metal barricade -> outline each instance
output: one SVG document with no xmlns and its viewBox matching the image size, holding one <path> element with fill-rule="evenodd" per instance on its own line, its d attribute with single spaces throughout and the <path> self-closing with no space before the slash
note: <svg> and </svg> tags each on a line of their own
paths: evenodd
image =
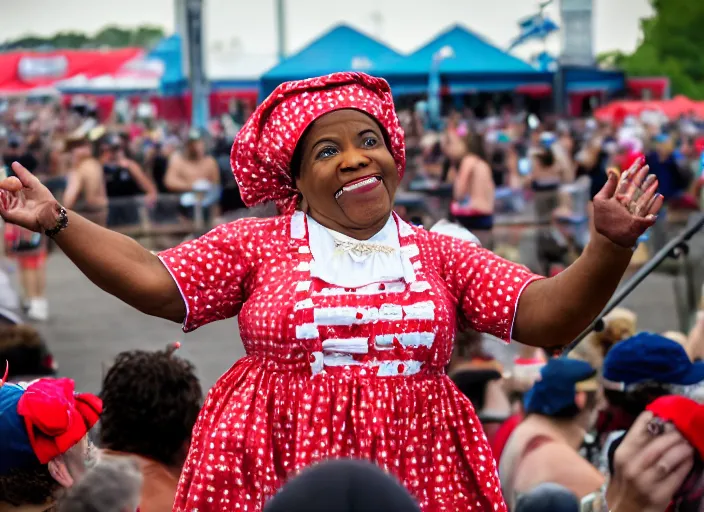
<svg viewBox="0 0 704 512">
<path fill-rule="evenodd" d="M 137 239 L 146 245 L 168 245 L 186 238 L 197 236 L 206 232 L 214 225 L 218 205 L 206 207 L 197 200 L 195 204 L 184 206 L 182 202 L 182 194 L 159 194 L 155 203 L 148 202 L 145 196 L 114 197 L 109 199 L 108 208 L 101 210 L 86 207 L 80 204 L 75 208 L 77 212 L 98 223 L 105 225 L 109 228 Z M 169 239 L 159 244 L 158 238 Z"/>
<path fill-rule="evenodd" d="M 542 232 L 546 237 L 550 237 L 554 228 L 553 214 L 560 206 L 570 239 L 576 247 L 577 252 L 587 244 L 589 234 L 588 205 L 590 198 L 590 184 L 588 179 L 583 179 L 548 192 L 535 192 L 531 190 L 502 188 L 497 189 L 496 196 L 492 242 L 494 247 L 501 250 L 502 255 L 529 265 L 534 268 L 539 269 L 539 236 Z M 451 184 L 433 182 L 425 178 L 409 184 L 409 191 L 402 191 L 397 194 L 396 206 L 403 206 L 410 218 L 421 219 L 423 224 L 428 228 L 440 220 L 448 218 L 452 191 Z"/>
</svg>

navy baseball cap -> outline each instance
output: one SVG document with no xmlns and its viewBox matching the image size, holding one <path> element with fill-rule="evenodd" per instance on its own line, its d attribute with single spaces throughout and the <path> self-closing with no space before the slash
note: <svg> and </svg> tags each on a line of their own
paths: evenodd
<svg viewBox="0 0 704 512">
<path fill-rule="evenodd" d="M 603 365 L 603 385 L 605 389 L 620 391 L 625 391 L 629 385 L 647 381 L 665 384 L 684 385 L 692 385 L 704 381 L 704 362 L 692 362 L 683 346 L 672 340 L 661 335 L 647 332 L 641 332 L 632 337 L 622 341 L 613 346 L 606 356 Z"/>
<path fill-rule="evenodd" d="M 575 405 L 575 396 L 578 391 L 594 391 L 598 387 L 595 379 L 596 371 L 588 362 L 569 358 L 553 358 L 541 369 L 540 378 L 524 396 L 524 406 L 526 413 L 536 413 L 550 416 Z"/>
</svg>

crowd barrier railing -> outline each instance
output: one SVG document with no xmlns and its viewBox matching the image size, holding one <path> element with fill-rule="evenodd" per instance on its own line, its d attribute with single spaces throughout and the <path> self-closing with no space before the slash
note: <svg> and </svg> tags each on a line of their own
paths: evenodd
<svg viewBox="0 0 704 512">
<path fill-rule="evenodd" d="M 217 205 L 207 205 L 197 199 L 194 203 L 184 206 L 181 194 L 159 194 L 154 202 L 148 200 L 146 196 L 138 196 L 116 197 L 109 198 L 108 207 L 103 210 L 98 210 L 87 208 L 79 203 L 74 210 L 90 219 L 105 225 L 111 229 L 143 241 L 152 242 L 155 237 L 166 236 L 172 236 L 183 237 L 194 236 L 204 233 L 214 226 L 217 213 Z"/>
</svg>

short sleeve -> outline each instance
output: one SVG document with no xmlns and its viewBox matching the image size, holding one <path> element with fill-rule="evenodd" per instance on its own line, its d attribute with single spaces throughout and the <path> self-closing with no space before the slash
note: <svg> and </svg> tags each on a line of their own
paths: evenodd
<svg viewBox="0 0 704 512">
<path fill-rule="evenodd" d="M 176 282 L 186 307 L 186 315 L 183 325 L 184 332 L 190 332 L 207 323 L 237 316 L 244 300 L 244 282 L 250 270 L 250 263 L 246 260 L 244 246 L 247 232 L 242 220 L 219 226 L 201 237 L 161 252 L 158 256 Z"/>
<path fill-rule="evenodd" d="M 479 332 L 491 334 L 507 342 L 511 341 L 514 323 L 520 296 L 528 284 L 543 277 L 531 272 L 524 266 L 504 259 L 476 244 L 436 233 L 436 243 L 440 244 L 439 251 L 442 259 L 445 282 L 453 295 L 457 298 L 459 309 L 471 328 Z"/>
</svg>

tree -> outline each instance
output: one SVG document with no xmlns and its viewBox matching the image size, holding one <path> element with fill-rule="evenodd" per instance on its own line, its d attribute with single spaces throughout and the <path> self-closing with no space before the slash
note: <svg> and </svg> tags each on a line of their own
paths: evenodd
<svg viewBox="0 0 704 512">
<path fill-rule="evenodd" d="M 704 16 L 704 2 L 697 0 L 650 0 L 655 16 L 641 21 L 643 39 L 633 54 L 625 55 L 619 52 L 610 52 L 599 56 L 599 62 L 611 64 L 622 69 L 628 74 L 634 76 L 669 76 L 674 93 L 685 95 L 694 99 L 704 99 Z"/>
<path fill-rule="evenodd" d="M 136 28 L 131 34 L 131 45 L 141 47 L 150 47 L 156 44 L 156 43 L 165 37 L 164 31 L 161 27 L 144 25 Z"/>
<path fill-rule="evenodd" d="M 131 31 L 115 26 L 109 26 L 102 29 L 94 35 L 93 40 L 96 45 L 100 47 L 106 47 L 117 48 L 129 46 L 131 41 Z"/>
<path fill-rule="evenodd" d="M 151 47 L 164 37 L 164 30 L 159 27 L 146 25 L 131 29 L 114 26 L 105 27 L 92 36 L 79 32 L 72 31 L 66 32 L 60 32 L 48 37 L 43 37 L 31 35 L 26 36 L 0 44 L 0 51 L 4 51 L 16 49 L 43 49 L 47 48 L 64 49 L 96 48 L 105 47 L 113 48 L 136 47 Z"/>
</svg>

